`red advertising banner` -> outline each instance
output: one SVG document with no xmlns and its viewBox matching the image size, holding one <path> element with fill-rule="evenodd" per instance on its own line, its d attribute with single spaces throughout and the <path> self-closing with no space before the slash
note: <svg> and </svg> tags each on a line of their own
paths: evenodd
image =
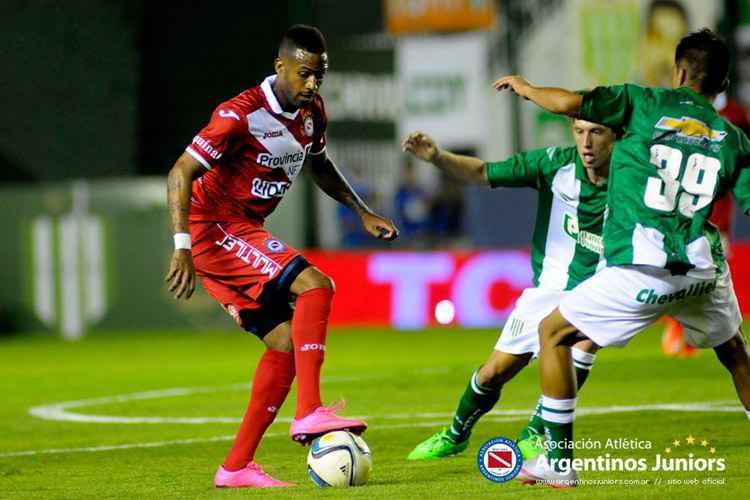
<svg viewBox="0 0 750 500">
<path fill-rule="evenodd" d="M 390 326 L 403 329 L 413 329 L 443 323 L 474 327 L 496 326 L 503 323 L 512 310 L 516 299 L 523 289 L 531 286 L 532 277 L 528 250 L 505 250 L 501 251 L 466 252 L 305 252 L 306 258 L 334 279 L 337 291 L 330 323 L 336 325 L 355 325 Z"/>
<path fill-rule="evenodd" d="M 305 251 L 307 259 L 335 280 L 337 290 L 330 324 L 337 326 L 389 326 L 400 329 L 413 329 L 442 324 L 450 324 L 468 327 L 497 327 L 505 322 L 522 290 L 532 285 L 532 275 L 528 250 L 500 250 L 496 251 L 448 252 L 401 252 Z M 750 288 L 743 285 L 750 280 L 750 243 L 734 244 L 730 261 L 735 288 L 743 313 L 750 311 Z"/>
</svg>

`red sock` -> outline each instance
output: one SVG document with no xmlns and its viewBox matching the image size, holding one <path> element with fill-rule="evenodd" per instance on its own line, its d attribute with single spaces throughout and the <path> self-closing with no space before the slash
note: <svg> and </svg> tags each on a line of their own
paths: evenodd
<svg viewBox="0 0 750 500">
<path fill-rule="evenodd" d="M 327 332 L 327 324 L 334 292 L 327 288 L 315 288 L 298 295 L 292 322 L 292 336 L 295 352 L 295 363 L 298 392 L 297 397 L 296 418 L 301 418 L 309 414 L 321 405 L 320 388 L 320 375 L 325 353 L 325 343 Z"/>
<path fill-rule="evenodd" d="M 294 354 L 290 352 L 284 352 L 268 349 L 260 359 L 253 378 L 250 401 L 231 449 L 223 465 L 226 470 L 233 471 L 242 469 L 254 458 L 254 454 L 263 435 L 275 418 L 289 391 L 295 374 L 294 359 Z"/>
</svg>

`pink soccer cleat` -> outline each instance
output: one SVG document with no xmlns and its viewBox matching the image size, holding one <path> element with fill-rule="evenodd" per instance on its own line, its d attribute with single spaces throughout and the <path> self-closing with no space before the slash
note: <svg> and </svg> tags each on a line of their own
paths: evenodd
<svg viewBox="0 0 750 500">
<path fill-rule="evenodd" d="M 343 418 L 333 413 L 344 408 L 345 403 L 342 401 L 328 407 L 319 407 L 308 415 L 300 419 L 294 419 L 291 425 L 289 433 L 293 440 L 303 445 L 308 444 L 317 437 L 324 434 L 332 431 L 343 430 L 349 431 L 355 434 L 361 434 L 367 429 L 367 424 L 364 420 Z"/>
<path fill-rule="evenodd" d="M 216 488 L 260 488 L 283 487 L 295 486 L 290 483 L 286 483 L 275 479 L 268 474 L 258 465 L 251 461 L 246 467 L 237 471 L 228 471 L 222 466 L 219 467 L 214 478 L 214 483 Z"/>
</svg>

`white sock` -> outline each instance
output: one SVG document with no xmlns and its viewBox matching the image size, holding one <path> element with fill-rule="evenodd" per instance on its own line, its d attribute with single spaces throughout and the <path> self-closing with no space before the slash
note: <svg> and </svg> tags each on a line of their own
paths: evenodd
<svg viewBox="0 0 750 500">
<path fill-rule="evenodd" d="M 562 423 L 569 423 L 574 421 L 575 417 L 576 398 L 566 399 L 557 399 L 542 395 L 542 409 L 541 413 L 542 419 L 549 422 Z"/>
<path fill-rule="evenodd" d="M 590 370 L 593 366 L 596 357 L 596 353 L 588 353 L 572 346 L 571 351 L 573 362 L 574 367 L 579 369 Z"/>
</svg>

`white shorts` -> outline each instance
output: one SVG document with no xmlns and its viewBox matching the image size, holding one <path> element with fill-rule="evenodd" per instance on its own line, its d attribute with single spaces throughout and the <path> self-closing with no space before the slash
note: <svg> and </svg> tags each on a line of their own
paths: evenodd
<svg viewBox="0 0 750 500">
<path fill-rule="evenodd" d="M 570 292 L 538 288 L 525 289 L 517 301 L 514 309 L 508 318 L 502 330 L 501 335 L 496 344 L 495 350 L 517 355 L 532 353 L 535 357 L 539 351 L 539 323 L 548 315 L 558 307 L 563 297 Z"/>
<path fill-rule="evenodd" d="M 665 314 L 671 316 L 683 326 L 686 342 L 694 347 L 705 348 L 716 347 L 733 337 L 737 332 L 742 320 L 728 269 L 716 279 L 702 279 L 686 276 L 673 276 L 668 270 L 647 266 L 620 266 L 605 268 L 567 293 L 560 303 L 560 313 L 577 329 L 601 347 L 622 346 Z"/>
</svg>

